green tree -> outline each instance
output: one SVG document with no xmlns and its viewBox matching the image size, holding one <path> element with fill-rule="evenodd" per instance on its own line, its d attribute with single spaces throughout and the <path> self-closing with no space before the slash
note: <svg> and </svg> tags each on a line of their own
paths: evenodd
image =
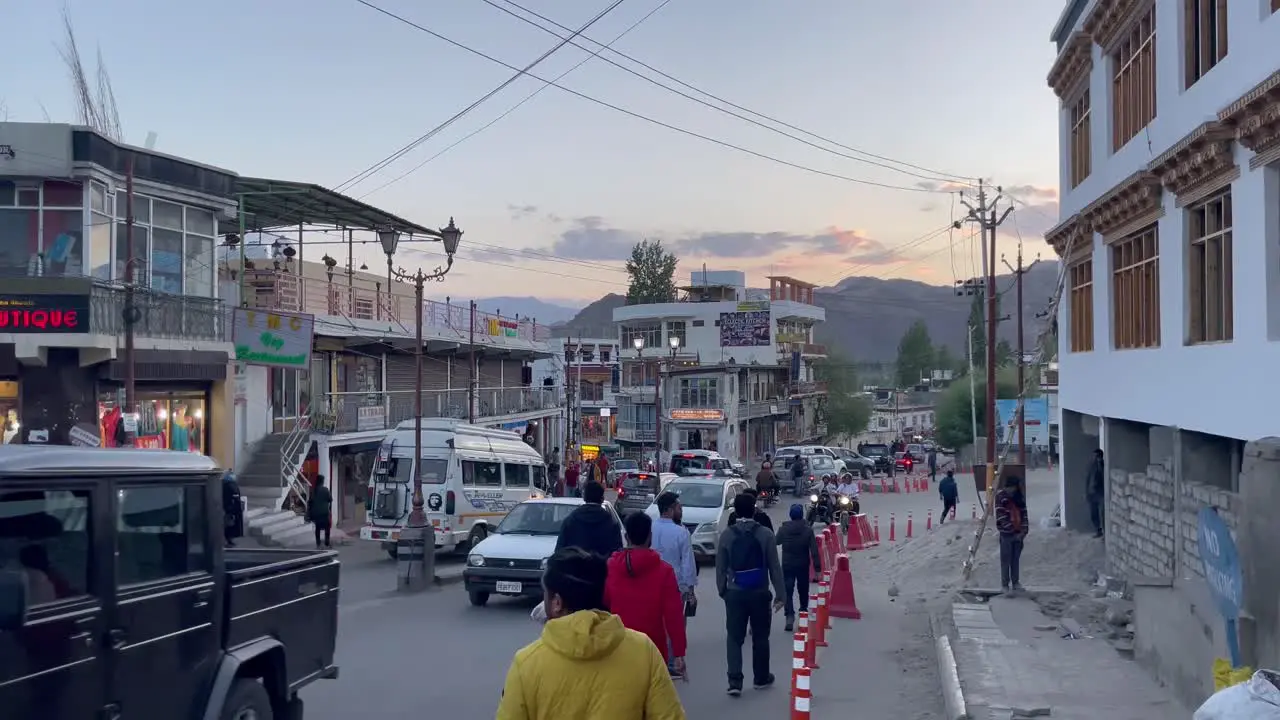
<svg viewBox="0 0 1280 720">
<path fill-rule="evenodd" d="M 831 355 L 814 367 L 818 379 L 827 383 L 827 393 L 825 417 L 828 437 L 854 436 L 867 430 L 871 415 L 871 405 L 869 400 L 862 392 L 855 366 L 851 361 L 838 355 Z"/>
<path fill-rule="evenodd" d="M 674 302 L 676 298 L 675 273 L 678 261 L 675 255 L 663 248 L 660 240 L 644 240 L 634 246 L 625 267 L 630 279 L 626 300 L 628 305 Z"/>
<path fill-rule="evenodd" d="M 972 338 L 972 360 L 975 368 L 985 367 L 986 349 L 986 339 L 985 314 L 982 294 L 974 294 L 967 325 Z"/>
<path fill-rule="evenodd" d="M 996 360 L 996 367 L 1001 368 L 1009 367 L 1016 364 L 1015 353 L 1009 341 L 1005 339 L 1000 339 L 997 343 L 995 350 Z"/>
<path fill-rule="evenodd" d="M 922 377 L 926 377 L 935 365 L 936 355 L 927 327 L 923 320 L 916 320 L 903 335 L 899 343 L 896 365 L 897 387 L 908 388 L 919 384 Z"/>
<path fill-rule="evenodd" d="M 940 370 L 950 370 L 959 374 L 962 368 L 962 364 L 953 356 L 950 349 L 944 345 L 940 345 L 936 347 L 935 367 Z"/>
<path fill-rule="evenodd" d="M 936 436 L 939 443 L 945 447 L 960 448 L 973 442 L 970 387 L 967 381 L 954 383 L 942 393 L 935 408 Z M 1015 398 L 1019 393 L 1015 369 L 1001 369 L 997 374 L 996 386 L 998 398 Z M 986 373 L 979 373 L 975 380 L 975 389 L 978 400 L 976 411 L 979 433 L 984 432 L 986 420 Z M 1028 389 L 1027 397 L 1039 397 L 1039 389 L 1034 385 Z"/>
</svg>

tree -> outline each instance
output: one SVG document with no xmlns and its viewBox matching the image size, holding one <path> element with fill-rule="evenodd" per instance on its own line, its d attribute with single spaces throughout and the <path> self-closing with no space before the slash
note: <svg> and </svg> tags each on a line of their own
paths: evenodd
<svg viewBox="0 0 1280 720">
<path fill-rule="evenodd" d="M 984 303 L 982 293 L 976 293 L 973 297 L 968 322 L 968 330 L 971 334 L 972 342 L 971 349 L 974 368 L 985 367 L 986 349 L 986 333 Z"/>
<path fill-rule="evenodd" d="M 1008 340 L 1004 339 L 1000 339 L 997 343 L 995 350 L 996 360 L 996 367 L 1001 368 L 1008 367 L 1016 363 L 1016 359 L 1014 350 Z"/>
<path fill-rule="evenodd" d="M 626 270 L 630 277 L 630 282 L 626 298 L 628 305 L 674 302 L 676 298 L 675 273 L 678 261 L 674 254 L 664 249 L 660 240 L 644 240 L 634 246 L 630 257 L 626 262 Z"/>
<path fill-rule="evenodd" d="M 935 365 L 936 355 L 926 326 L 923 320 L 916 320 L 903 335 L 899 343 L 896 367 L 898 388 L 914 387 L 920 383 L 921 378 L 926 377 Z"/>
<path fill-rule="evenodd" d="M 936 347 L 935 367 L 940 370 L 950 370 L 958 374 L 962 367 L 956 358 L 951 354 L 951 350 L 946 345 L 940 345 Z"/>
<path fill-rule="evenodd" d="M 944 447 L 959 448 L 973 443 L 970 387 L 967 381 L 954 383 L 943 392 L 935 408 L 935 429 L 937 441 Z M 1003 369 L 998 372 L 996 384 L 998 398 L 1017 398 L 1019 393 L 1015 369 Z M 986 420 L 986 379 L 984 374 L 978 374 L 974 381 L 978 400 L 976 410 L 979 433 L 984 432 Z M 1039 397 L 1039 388 L 1033 384 L 1027 391 L 1027 398 Z"/>
<path fill-rule="evenodd" d="M 825 360 L 817 364 L 815 372 L 818 379 L 827 383 L 826 420 L 828 437 L 855 436 L 867 430 L 871 416 L 871 405 L 869 399 L 862 394 L 854 364 L 850 361 L 837 355 L 829 355 Z"/>
</svg>

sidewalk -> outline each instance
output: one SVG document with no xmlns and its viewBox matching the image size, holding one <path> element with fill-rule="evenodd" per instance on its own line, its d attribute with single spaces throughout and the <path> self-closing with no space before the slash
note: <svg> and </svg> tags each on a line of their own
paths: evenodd
<svg viewBox="0 0 1280 720">
<path fill-rule="evenodd" d="M 950 624 L 954 655 L 968 716 L 974 720 L 1019 718 L 1033 716 L 1012 714 L 1011 709 L 1049 709 L 1041 714 L 1059 720 L 1092 720 L 1100 717 L 1133 720 L 1162 720 L 1190 716 L 1190 712 L 1134 662 L 1120 656 L 1106 640 L 1095 638 L 1065 639 L 1058 622 L 1045 616 L 1031 599 L 995 597 L 988 603 L 954 603 L 945 622 Z"/>
</svg>

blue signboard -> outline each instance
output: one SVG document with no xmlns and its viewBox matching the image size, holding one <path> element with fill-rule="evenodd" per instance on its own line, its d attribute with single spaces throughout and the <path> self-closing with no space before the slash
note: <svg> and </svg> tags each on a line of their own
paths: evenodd
<svg viewBox="0 0 1280 720">
<path fill-rule="evenodd" d="M 1031 447 L 1048 447 L 1050 436 L 1048 402 L 1047 398 L 1042 397 L 1023 400 L 1024 409 L 1025 443 Z M 996 401 L 996 434 L 998 443 L 1016 442 L 1017 436 L 1015 418 L 1019 401 L 1015 399 L 1001 399 Z M 1011 437 L 1005 437 L 1008 432 L 1013 432 Z"/>
<path fill-rule="evenodd" d="M 1205 577 L 1212 599 L 1226 622 L 1226 637 L 1233 667 L 1240 667 L 1240 661 L 1236 623 L 1241 611 L 1242 599 L 1242 573 L 1236 545 L 1228 527 L 1214 508 L 1202 508 L 1198 516 L 1198 545 Z"/>
</svg>

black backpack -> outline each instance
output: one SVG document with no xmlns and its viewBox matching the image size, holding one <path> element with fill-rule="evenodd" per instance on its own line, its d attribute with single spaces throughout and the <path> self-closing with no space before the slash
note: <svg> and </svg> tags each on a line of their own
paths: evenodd
<svg viewBox="0 0 1280 720">
<path fill-rule="evenodd" d="M 735 585 L 740 589 L 749 590 L 762 588 L 766 586 L 767 572 L 766 561 L 763 549 L 755 534 L 755 526 L 748 528 L 746 523 L 739 522 L 732 525 L 733 538 L 730 547 L 730 569 Z"/>
</svg>

